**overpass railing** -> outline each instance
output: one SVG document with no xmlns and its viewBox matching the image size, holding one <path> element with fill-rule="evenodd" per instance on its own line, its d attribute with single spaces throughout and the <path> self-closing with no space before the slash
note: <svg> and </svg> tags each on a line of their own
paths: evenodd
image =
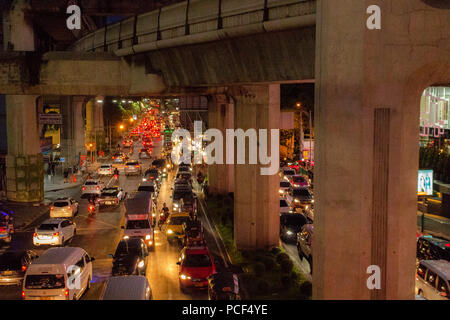
<svg viewBox="0 0 450 320">
<path fill-rule="evenodd" d="M 82 38 L 73 44 L 70 49 L 74 51 L 111 51 L 119 56 L 123 56 L 165 48 L 220 40 L 240 36 L 302 27 L 315 25 L 316 0 L 188 0 L 139 15 L 98 30 Z"/>
</svg>

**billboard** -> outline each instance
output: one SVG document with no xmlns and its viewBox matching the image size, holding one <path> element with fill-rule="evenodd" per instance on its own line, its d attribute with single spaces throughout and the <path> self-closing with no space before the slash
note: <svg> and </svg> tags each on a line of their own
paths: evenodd
<svg viewBox="0 0 450 320">
<path fill-rule="evenodd" d="M 422 196 L 426 195 L 431 196 L 433 195 L 433 170 L 419 170 L 418 175 L 418 195 L 422 195 Z"/>
</svg>

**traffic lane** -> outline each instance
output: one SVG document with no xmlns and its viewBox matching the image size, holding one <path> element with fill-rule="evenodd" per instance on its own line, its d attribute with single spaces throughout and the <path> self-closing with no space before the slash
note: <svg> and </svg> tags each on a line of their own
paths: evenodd
<svg viewBox="0 0 450 320">
<path fill-rule="evenodd" d="M 189 299 L 202 300 L 207 299 L 207 294 L 206 290 L 187 290 L 185 294 L 181 292 L 179 284 L 179 266 L 176 264 L 179 260 L 181 247 L 175 243 L 174 245 L 169 244 L 164 232 L 162 232 L 157 228 L 155 232 L 155 251 L 150 253 L 148 263 L 147 273 L 153 294 L 154 300 L 191 300 Z M 174 178 L 174 172 L 170 172 L 168 178 L 163 180 L 160 191 L 157 204 L 157 213 L 161 212 L 163 207 L 164 201 L 170 209 L 172 206 L 172 201 L 170 197 L 172 193 L 172 186 Z"/>
</svg>

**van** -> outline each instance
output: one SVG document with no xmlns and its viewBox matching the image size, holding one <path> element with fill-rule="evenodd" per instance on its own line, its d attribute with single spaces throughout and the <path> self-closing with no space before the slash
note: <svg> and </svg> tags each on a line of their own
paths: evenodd
<svg viewBox="0 0 450 320">
<path fill-rule="evenodd" d="M 121 276 L 111 277 L 108 281 L 103 292 L 101 300 L 152 300 L 152 292 L 146 276 L 139 276 L 129 275 L 127 276 Z"/>
<path fill-rule="evenodd" d="M 89 256 L 85 250 L 81 248 L 71 247 L 63 247 L 61 248 L 52 248 L 47 250 L 29 266 L 26 272 L 23 284 L 22 298 L 26 300 L 78 300 L 90 287 L 93 275 L 92 268 L 92 263 L 95 259 Z"/>
<path fill-rule="evenodd" d="M 142 238 L 150 249 L 154 251 L 154 222 L 153 217 L 154 203 L 151 198 L 151 193 L 142 191 L 131 194 L 125 201 L 125 226 L 122 226 L 124 233 L 123 239 L 138 238 Z"/>
<path fill-rule="evenodd" d="M 445 260 L 421 260 L 418 265 L 416 275 L 416 294 L 428 300 L 446 300 L 450 299 L 450 262 Z"/>
</svg>

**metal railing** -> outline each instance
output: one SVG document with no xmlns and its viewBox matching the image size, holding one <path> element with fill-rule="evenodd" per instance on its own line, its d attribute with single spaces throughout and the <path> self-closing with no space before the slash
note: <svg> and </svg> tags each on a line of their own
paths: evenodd
<svg viewBox="0 0 450 320">
<path fill-rule="evenodd" d="M 78 51 L 88 51 L 92 52 L 105 51 L 113 52 L 120 56 L 130 55 L 135 53 L 182 45 L 212 41 L 239 36 L 315 25 L 316 0 L 188 0 L 139 15 L 98 30 L 80 39 L 71 46 L 69 50 Z"/>
</svg>

